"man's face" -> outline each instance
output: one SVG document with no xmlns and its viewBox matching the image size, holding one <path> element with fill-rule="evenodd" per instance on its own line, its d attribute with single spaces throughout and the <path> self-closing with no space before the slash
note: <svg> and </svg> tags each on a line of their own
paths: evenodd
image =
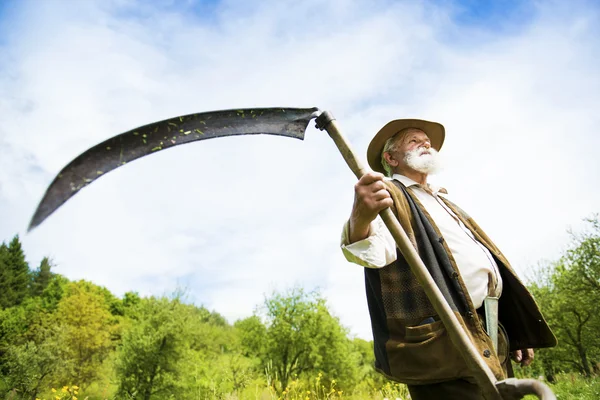
<svg viewBox="0 0 600 400">
<path fill-rule="evenodd" d="M 418 129 L 410 129 L 404 133 L 398 140 L 394 147 L 389 153 L 388 163 L 396 169 L 401 171 L 408 168 L 418 172 L 428 174 L 433 172 L 438 168 L 437 151 L 431 147 L 431 143 L 429 138 L 426 133 Z"/>
<path fill-rule="evenodd" d="M 429 150 L 431 147 L 431 143 L 429 138 L 426 133 L 418 129 L 411 129 L 405 133 L 403 138 L 401 138 L 399 143 L 395 146 L 398 151 L 404 156 L 409 152 L 411 152 L 417 149 L 423 149 L 418 152 L 426 152 L 423 154 L 429 154 Z"/>
</svg>

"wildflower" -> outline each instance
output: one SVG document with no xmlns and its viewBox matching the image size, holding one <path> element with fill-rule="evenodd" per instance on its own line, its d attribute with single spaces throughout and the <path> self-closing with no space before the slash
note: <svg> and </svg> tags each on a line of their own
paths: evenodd
<svg viewBox="0 0 600 400">
<path fill-rule="evenodd" d="M 307 394 L 310 394 L 312 392 L 309 390 L 307 390 Z"/>
<path fill-rule="evenodd" d="M 75 385 L 74 386 L 73 384 L 72 389 L 77 390 L 79 389 L 79 387 Z"/>
<path fill-rule="evenodd" d="M 50 390 L 54 393 L 57 391 L 55 390 L 57 389 L 53 388 Z"/>
<path fill-rule="evenodd" d="M 65 386 L 62 388 L 62 392 L 67 392 L 69 388 L 68 386 Z"/>
<path fill-rule="evenodd" d="M 331 383 L 334 384 L 336 383 L 336 380 L 334 379 L 332 379 Z"/>
<path fill-rule="evenodd" d="M 72 400 L 77 400 L 77 398 L 78 397 L 74 396 L 73 395 Z"/>
</svg>

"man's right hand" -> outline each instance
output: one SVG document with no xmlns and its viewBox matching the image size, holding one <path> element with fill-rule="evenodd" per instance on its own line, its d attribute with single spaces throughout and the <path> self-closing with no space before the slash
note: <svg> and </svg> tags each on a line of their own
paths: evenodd
<svg viewBox="0 0 600 400">
<path fill-rule="evenodd" d="M 370 223 L 374 220 L 380 211 L 393 205 L 393 201 L 384 183 L 384 175 L 380 173 L 371 171 L 362 176 L 355 186 L 355 195 L 354 202 L 349 222 L 349 242 L 353 243 L 366 238 L 369 234 Z"/>
</svg>

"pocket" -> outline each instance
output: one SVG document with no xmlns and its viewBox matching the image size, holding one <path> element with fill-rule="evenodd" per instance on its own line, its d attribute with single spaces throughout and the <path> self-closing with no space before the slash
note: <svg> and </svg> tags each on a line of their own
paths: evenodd
<svg viewBox="0 0 600 400">
<path fill-rule="evenodd" d="M 405 336 L 406 342 L 411 343 L 420 343 L 434 338 L 437 332 L 444 330 L 444 326 L 442 321 L 435 321 L 428 324 L 424 324 L 410 327 L 406 327 Z"/>
<path fill-rule="evenodd" d="M 468 368 L 462 356 L 451 341 L 441 320 L 432 323 L 405 328 L 405 338 L 390 338 L 386 344 L 391 375 L 399 381 L 410 384 L 431 383 L 469 376 Z"/>
</svg>

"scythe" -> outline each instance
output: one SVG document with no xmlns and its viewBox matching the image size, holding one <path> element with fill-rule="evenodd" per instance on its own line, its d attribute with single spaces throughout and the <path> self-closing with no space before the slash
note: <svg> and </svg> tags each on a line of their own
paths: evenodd
<svg viewBox="0 0 600 400">
<path fill-rule="evenodd" d="M 349 144 L 340 132 L 336 121 L 329 112 L 323 112 L 316 108 L 258 108 L 218 111 L 186 115 L 149 124 L 117 135 L 91 148 L 77 157 L 61 170 L 47 189 L 31 220 L 28 231 L 39 225 L 69 199 L 86 186 L 107 173 L 134 160 L 178 145 L 206 139 L 239 135 L 258 134 L 268 134 L 303 139 L 308 122 L 315 118 L 317 128 L 328 132 L 353 173 L 359 178 L 368 171 L 354 154 Z M 379 213 L 394 238 L 399 248 L 443 323 L 454 345 L 459 349 L 487 400 L 520 399 L 529 393 L 545 400 L 557 399 L 545 384 L 532 379 L 518 379 L 512 378 L 501 381 L 497 380 L 466 334 L 402 228 L 389 208 Z"/>
</svg>

